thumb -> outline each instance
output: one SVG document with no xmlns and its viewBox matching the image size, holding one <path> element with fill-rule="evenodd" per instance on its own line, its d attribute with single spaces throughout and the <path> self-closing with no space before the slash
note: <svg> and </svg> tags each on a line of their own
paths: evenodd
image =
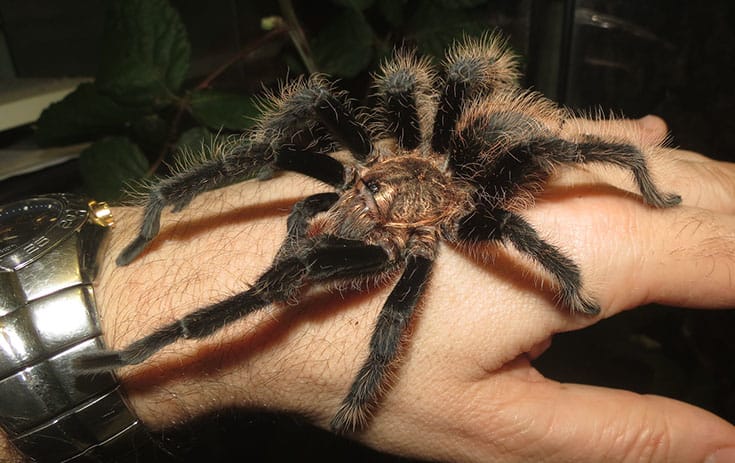
<svg viewBox="0 0 735 463">
<path fill-rule="evenodd" d="M 517 384 L 512 388 L 522 392 L 513 408 L 513 419 L 532 424 L 512 442 L 505 442 L 522 461 L 569 461 L 614 462 L 633 461 L 662 462 L 666 461 L 715 463 L 735 461 L 735 427 L 705 410 L 674 400 L 658 396 L 637 394 L 627 391 L 573 384 L 564 384 L 536 377 L 533 381 L 521 381 L 517 374 L 507 379 Z"/>
</svg>

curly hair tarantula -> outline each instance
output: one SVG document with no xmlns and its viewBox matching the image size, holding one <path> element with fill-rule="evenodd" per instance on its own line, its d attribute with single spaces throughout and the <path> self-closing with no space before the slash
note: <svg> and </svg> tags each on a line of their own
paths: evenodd
<svg viewBox="0 0 735 463">
<path fill-rule="evenodd" d="M 201 308 L 118 351 L 103 352 L 80 358 L 78 365 L 86 371 L 102 371 L 142 362 L 163 347 L 180 339 L 205 338 L 229 323 L 276 302 L 297 299 L 307 285 L 366 281 L 397 276 L 397 281 L 379 315 L 369 344 L 369 354 L 330 425 L 336 432 L 345 433 L 363 428 L 386 386 L 387 374 L 396 367 L 402 340 L 428 281 L 441 240 L 464 247 L 493 242 L 510 245 L 539 264 L 555 281 L 561 303 L 577 312 L 594 315 L 601 309 L 583 292 L 579 267 L 552 244 L 546 243 L 519 213 L 558 166 L 566 164 L 607 163 L 629 170 L 646 204 L 661 208 L 679 204 L 680 196 L 660 192 L 651 180 L 645 157 L 653 148 L 628 139 L 584 134 L 571 121 L 573 115 L 538 94 L 518 88 L 518 62 L 498 34 L 463 40 L 448 52 L 439 75 L 428 61 L 404 50 L 382 67 L 374 85 L 377 108 L 371 111 L 360 108 L 319 74 L 284 87 L 248 138 L 226 144 L 225 154 L 197 163 L 153 185 L 149 192 L 139 235 L 116 259 L 119 266 L 131 263 L 159 233 L 161 210 L 171 205 L 174 212 L 182 211 L 197 194 L 270 169 L 296 171 L 332 186 L 336 192 L 314 194 L 295 204 L 287 220 L 287 236 L 271 265 L 247 291 Z M 353 159 L 343 162 L 333 153 L 345 149 Z"/>
</svg>

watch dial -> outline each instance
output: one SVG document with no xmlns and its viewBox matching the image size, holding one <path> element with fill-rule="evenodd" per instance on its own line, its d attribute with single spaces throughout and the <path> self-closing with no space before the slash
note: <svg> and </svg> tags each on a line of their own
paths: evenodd
<svg viewBox="0 0 735 463">
<path fill-rule="evenodd" d="M 0 256 L 7 254 L 34 237 L 41 235 L 59 219 L 64 208 L 60 201 L 49 198 L 36 198 L 0 206 Z"/>
</svg>

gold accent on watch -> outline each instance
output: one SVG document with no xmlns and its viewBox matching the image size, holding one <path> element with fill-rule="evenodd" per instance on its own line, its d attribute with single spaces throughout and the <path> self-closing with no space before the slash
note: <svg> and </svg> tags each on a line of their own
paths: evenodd
<svg viewBox="0 0 735 463">
<path fill-rule="evenodd" d="M 98 202 L 94 200 L 90 200 L 88 203 L 91 213 L 91 220 L 101 226 L 106 227 L 112 227 L 115 225 L 115 221 L 111 211 L 107 203 L 105 202 Z"/>
</svg>

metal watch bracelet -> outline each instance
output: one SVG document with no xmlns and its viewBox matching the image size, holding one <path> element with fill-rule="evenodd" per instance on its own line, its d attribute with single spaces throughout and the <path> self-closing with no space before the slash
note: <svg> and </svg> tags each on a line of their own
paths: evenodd
<svg viewBox="0 0 735 463">
<path fill-rule="evenodd" d="M 86 211 L 88 215 L 67 238 L 48 244 L 49 250 L 40 258 L 9 272 L 6 265 L 0 273 L 0 424 L 13 445 L 30 460 L 41 463 L 52 462 L 84 463 L 146 461 L 146 455 L 156 450 L 148 433 L 131 410 L 113 373 L 86 375 L 75 371 L 71 361 L 79 354 L 104 348 L 98 318 L 92 283 L 96 275 L 106 227 L 94 213 L 104 213 L 102 209 L 95 210 L 81 198 L 71 195 L 52 195 L 64 205 L 69 222 Z M 43 246 L 52 240 L 43 234 L 26 245 L 28 252 L 35 246 Z"/>
</svg>

